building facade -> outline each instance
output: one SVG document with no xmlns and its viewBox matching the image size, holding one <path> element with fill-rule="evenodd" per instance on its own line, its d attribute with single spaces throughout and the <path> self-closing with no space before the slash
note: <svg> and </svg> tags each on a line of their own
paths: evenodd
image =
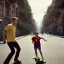
<svg viewBox="0 0 64 64">
<path fill-rule="evenodd" d="M 17 35 L 20 36 L 26 34 L 27 34 L 32 31 L 35 30 L 35 24 L 33 24 L 32 19 L 33 21 L 32 16 L 31 9 L 29 5 L 27 0 L 0 0 L 0 40 L 2 40 L 2 33 L 4 32 L 2 32 L 5 26 L 10 23 L 13 16 L 15 16 L 19 18 L 18 22 L 17 31 Z M 19 26 L 19 27 L 18 28 L 18 26 Z M 33 26 L 33 27 L 32 28 L 32 26 Z"/>
<path fill-rule="evenodd" d="M 51 34 L 60 35 L 64 35 L 64 19 L 63 21 L 64 16 L 64 12 L 63 8 L 64 8 L 62 5 L 64 4 L 64 1 L 62 0 L 63 1 L 60 0 L 56 1 L 58 0 L 53 0 L 51 5 L 49 7 L 45 16 L 44 17 L 43 23 L 42 32 L 45 32 Z"/>
</svg>

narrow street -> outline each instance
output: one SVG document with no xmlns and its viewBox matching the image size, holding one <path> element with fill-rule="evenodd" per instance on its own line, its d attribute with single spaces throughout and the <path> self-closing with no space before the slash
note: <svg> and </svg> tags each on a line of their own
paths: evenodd
<svg viewBox="0 0 64 64">
<path fill-rule="evenodd" d="M 41 41 L 41 45 L 44 58 L 46 62 L 46 64 L 64 64 L 64 38 L 59 37 L 50 35 L 45 35 L 47 34 L 41 35 L 40 33 L 40 36 L 42 36 L 48 41 L 46 42 L 42 40 Z M 33 46 L 32 42 L 31 41 L 32 35 L 28 35 L 24 37 L 20 37 L 16 38 L 21 48 L 21 52 L 19 58 L 22 62 L 24 64 L 36 64 L 33 58 L 35 57 Z M 9 53 L 10 51 L 7 45 L 8 44 L 0 44 L 0 64 L 3 64 L 3 62 Z M 10 63 L 11 64 L 13 63 L 13 57 Z M 39 53 L 39 56 L 41 59 L 40 55 Z"/>
</svg>

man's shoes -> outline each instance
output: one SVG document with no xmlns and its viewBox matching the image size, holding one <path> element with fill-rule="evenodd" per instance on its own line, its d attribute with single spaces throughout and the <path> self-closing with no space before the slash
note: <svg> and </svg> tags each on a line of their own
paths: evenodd
<svg viewBox="0 0 64 64">
<path fill-rule="evenodd" d="M 15 60 L 17 61 L 13 61 L 16 62 L 22 62 L 19 60 Z"/>
</svg>

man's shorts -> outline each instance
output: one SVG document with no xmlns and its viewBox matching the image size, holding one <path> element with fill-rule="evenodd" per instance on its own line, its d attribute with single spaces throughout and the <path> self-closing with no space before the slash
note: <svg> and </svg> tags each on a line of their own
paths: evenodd
<svg viewBox="0 0 64 64">
<path fill-rule="evenodd" d="M 34 45 L 34 50 L 36 50 L 40 48 L 42 46 L 38 45 Z"/>
</svg>

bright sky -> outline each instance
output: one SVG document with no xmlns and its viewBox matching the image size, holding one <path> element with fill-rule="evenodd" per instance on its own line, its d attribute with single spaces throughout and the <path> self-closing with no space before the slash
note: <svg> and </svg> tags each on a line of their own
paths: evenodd
<svg viewBox="0 0 64 64">
<path fill-rule="evenodd" d="M 46 12 L 49 5 L 51 5 L 52 1 L 53 0 L 28 0 L 30 6 L 31 6 L 33 17 L 35 20 L 38 26 L 40 26 L 44 15 L 45 13 L 43 12 Z"/>
</svg>

